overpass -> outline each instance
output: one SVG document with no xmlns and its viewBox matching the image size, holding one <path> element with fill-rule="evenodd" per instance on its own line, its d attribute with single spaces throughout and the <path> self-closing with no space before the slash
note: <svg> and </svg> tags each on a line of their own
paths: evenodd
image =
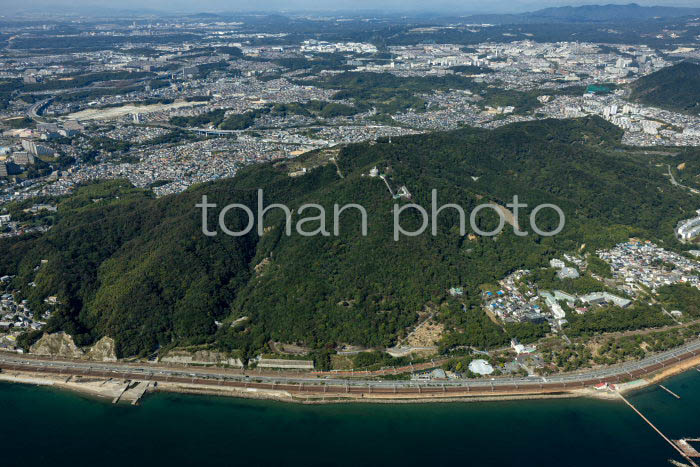
<svg viewBox="0 0 700 467">
<path fill-rule="evenodd" d="M 42 120 L 40 114 L 53 99 L 53 98 L 48 98 L 35 103 L 27 109 L 27 116 L 33 120 L 41 122 Z"/>
<path fill-rule="evenodd" d="M 243 130 L 221 130 L 217 129 L 197 128 L 186 128 L 186 131 L 188 131 L 207 136 L 223 136 L 241 133 Z"/>
</svg>

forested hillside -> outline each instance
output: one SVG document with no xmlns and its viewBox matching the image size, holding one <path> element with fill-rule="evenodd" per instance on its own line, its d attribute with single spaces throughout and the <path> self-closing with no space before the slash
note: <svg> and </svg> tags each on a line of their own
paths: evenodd
<svg viewBox="0 0 700 467">
<path fill-rule="evenodd" d="M 45 297 L 56 296 L 61 304 L 46 330 L 66 330 L 83 346 L 105 335 L 115 338 L 119 356 L 142 355 L 172 344 L 210 343 L 251 356 L 269 340 L 303 343 L 317 350 L 343 343 L 380 347 L 393 344 L 426 306 L 437 308 L 447 303 L 449 287 L 463 286 L 467 305 L 479 302 L 479 285 L 497 280 L 515 269 L 540 267 L 560 252 L 609 246 L 634 234 L 673 243 L 672 226 L 697 208 L 684 190 L 673 188 L 657 167 L 614 149 L 622 133 L 598 117 L 566 121 L 550 120 L 517 124 L 490 131 L 468 128 L 452 132 L 410 136 L 342 147 L 333 164 L 319 151 L 289 161 L 248 167 L 234 178 L 195 186 L 183 193 L 156 199 L 147 191 L 135 189 L 118 180 L 85 186 L 60 202 L 56 225 L 43 236 L 0 241 L 0 274 L 17 274 L 15 282 L 35 309 L 42 309 Z M 438 204 L 459 203 L 468 214 L 476 205 L 491 201 L 504 205 L 516 195 L 531 207 L 520 211 L 519 225 L 529 232 L 529 209 L 542 202 L 558 204 L 566 214 L 566 228 L 556 237 L 515 236 L 509 226 L 495 238 L 460 236 L 456 210 L 447 210 L 439 216 L 437 237 L 426 234 L 394 242 L 392 206 L 411 202 L 393 199 L 382 179 L 365 176 L 375 165 L 395 190 L 405 184 L 416 202 L 430 210 L 430 190 L 438 190 Z M 194 207 L 205 196 L 219 207 L 209 209 L 209 228 L 214 230 L 221 207 L 236 201 L 257 212 L 257 188 L 264 189 L 265 205 L 281 202 L 294 209 L 306 202 L 326 207 L 326 229 L 333 233 L 333 204 L 359 203 L 368 211 L 368 237 L 361 236 L 359 214 L 351 210 L 342 214 L 338 235 L 303 237 L 293 231 L 298 219 L 317 215 L 314 210 L 293 216 L 292 236 L 284 235 L 284 218 L 279 210 L 268 215 L 262 237 L 254 230 L 242 237 L 202 235 L 200 209 Z M 241 208 L 226 214 L 228 228 L 242 231 L 248 220 Z M 553 230 L 559 218 L 544 210 L 537 218 L 540 229 Z M 421 223 L 416 210 L 403 212 L 401 225 L 411 231 Z M 487 319 L 484 333 L 470 329 L 463 338 L 491 342 Z M 487 231 L 494 221 L 488 214 L 479 217 L 479 225 Z M 289 173 L 305 163 L 309 170 L 305 175 L 290 178 Z M 459 313 L 454 303 L 444 308 L 450 313 Z M 314 230 L 319 223 L 311 221 L 303 229 Z"/>
<path fill-rule="evenodd" d="M 700 65 L 689 62 L 682 62 L 676 65 L 662 69 L 639 79 L 631 85 L 631 98 L 645 104 L 668 109 L 696 114 L 700 113 Z"/>
</svg>

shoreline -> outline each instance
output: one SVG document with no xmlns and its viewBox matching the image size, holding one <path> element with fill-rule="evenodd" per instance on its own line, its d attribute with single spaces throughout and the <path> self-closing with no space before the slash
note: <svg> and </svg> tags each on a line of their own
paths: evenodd
<svg viewBox="0 0 700 467">
<path fill-rule="evenodd" d="M 136 406 L 142 397 L 154 392 L 218 396 L 306 404 L 365 403 L 403 404 L 410 403 L 490 402 L 524 400 L 553 399 L 567 399 L 585 397 L 601 400 L 621 400 L 618 394 L 625 394 L 652 386 L 666 379 L 696 368 L 700 363 L 700 355 L 676 363 L 633 381 L 617 384 L 615 390 L 598 390 L 592 387 L 582 387 L 551 390 L 535 390 L 529 389 L 475 393 L 468 390 L 456 393 L 396 394 L 367 393 L 329 394 L 322 392 L 302 392 L 244 387 L 231 387 L 208 384 L 177 382 L 153 382 L 86 376 L 69 376 L 19 370 L 3 370 L 0 374 L 0 382 L 4 382 L 54 387 L 98 399 L 121 403 L 127 402 Z"/>
</svg>

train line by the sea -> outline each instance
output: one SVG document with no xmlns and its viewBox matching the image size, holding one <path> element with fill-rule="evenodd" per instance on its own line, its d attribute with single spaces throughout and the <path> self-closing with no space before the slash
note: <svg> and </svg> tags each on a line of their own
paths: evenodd
<svg viewBox="0 0 700 467">
<path fill-rule="evenodd" d="M 315 375 L 256 374 L 249 372 L 228 370 L 221 368 L 163 367 L 156 364 L 110 363 L 52 359 L 6 353 L 0 353 L 0 370 L 55 375 L 80 376 L 180 384 L 251 390 L 284 392 L 297 395 L 347 396 L 397 398 L 411 396 L 416 398 L 506 394 L 551 393 L 572 391 L 602 383 L 617 384 L 634 380 L 662 371 L 686 361 L 700 357 L 700 339 L 678 348 L 656 354 L 641 360 L 583 372 L 559 374 L 545 377 L 537 376 L 514 378 L 501 377 L 491 378 L 423 381 L 357 379 Z"/>
</svg>

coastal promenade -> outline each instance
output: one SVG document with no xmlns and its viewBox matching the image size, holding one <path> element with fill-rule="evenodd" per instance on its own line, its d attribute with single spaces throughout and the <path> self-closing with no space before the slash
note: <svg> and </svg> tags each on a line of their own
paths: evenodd
<svg viewBox="0 0 700 467">
<path fill-rule="evenodd" d="M 637 379 L 666 369 L 700 356 L 700 338 L 678 348 L 657 354 L 641 360 L 583 372 L 560 374 L 546 377 L 492 378 L 420 381 L 378 380 L 313 376 L 288 376 L 272 374 L 255 374 L 218 368 L 184 367 L 180 368 L 164 367 L 157 364 L 105 363 L 71 360 L 57 360 L 7 353 L 0 353 L 0 366 L 1 370 L 67 376 L 82 376 L 155 382 L 160 383 L 176 383 L 199 386 L 282 392 L 297 395 L 345 395 L 357 397 L 407 397 L 454 396 L 500 394 L 531 394 L 564 392 L 587 387 L 603 382 L 620 383 Z"/>
</svg>

